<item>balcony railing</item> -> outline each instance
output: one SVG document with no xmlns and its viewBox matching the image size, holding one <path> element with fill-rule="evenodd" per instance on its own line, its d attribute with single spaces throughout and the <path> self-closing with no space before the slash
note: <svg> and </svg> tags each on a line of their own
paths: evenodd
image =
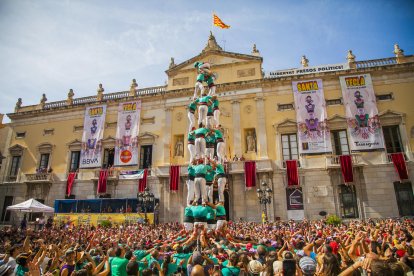
<svg viewBox="0 0 414 276">
<path fill-rule="evenodd" d="M 327 162 L 327 166 L 339 166 L 340 164 L 340 156 L 338 155 L 328 155 L 326 156 Z M 357 165 L 357 164 L 361 164 L 361 155 L 359 154 L 351 154 L 352 164 Z"/>
<path fill-rule="evenodd" d="M 8 182 L 16 182 L 17 180 L 17 175 L 15 176 L 6 176 L 6 177 L 5 181 Z"/>
<path fill-rule="evenodd" d="M 26 178 L 25 182 L 52 182 L 52 173 L 35 173 L 33 174 L 25 174 L 25 178 Z"/>
<path fill-rule="evenodd" d="M 108 179 L 118 179 L 119 173 L 117 170 L 108 170 Z M 99 169 L 94 171 L 94 178 L 99 179 L 101 169 Z"/>
<path fill-rule="evenodd" d="M 285 170 L 287 166 L 286 165 L 286 160 L 283 160 L 282 162 L 282 166 Z M 300 168 L 301 167 L 301 163 L 298 159 L 297 161 L 297 167 Z"/>
<path fill-rule="evenodd" d="M 386 155 L 387 159 L 388 164 L 389 163 L 392 163 L 393 162 L 392 159 L 391 155 L 392 155 L 391 153 Z M 408 156 L 404 153 L 403 152 L 404 159 L 406 162 L 409 161 Z"/>
</svg>

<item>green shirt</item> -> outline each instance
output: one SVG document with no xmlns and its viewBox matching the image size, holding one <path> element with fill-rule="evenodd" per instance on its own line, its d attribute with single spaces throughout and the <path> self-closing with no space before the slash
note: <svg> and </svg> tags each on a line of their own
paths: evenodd
<svg viewBox="0 0 414 276">
<path fill-rule="evenodd" d="M 185 260 L 182 266 L 182 267 L 186 267 L 188 263 L 188 261 L 192 254 L 190 253 L 178 253 L 173 256 L 173 257 L 176 261 L 177 266 L 183 259 Z"/>
<path fill-rule="evenodd" d="M 213 109 L 212 105 L 209 105 L 208 108 L 208 114 L 212 114 L 213 113 Z"/>
<path fill-rule="evenodd" d="M 114 257 L 111 263 L 111 275 L 114 276 L 127 276 L 126 267 L 128 263 L 128 260 L 124 258 L 116 257 Z"/>
<path fill-rule="evenodd" d="M 217 130 L 215 130 L 215 138 L 218 139 L 223 139 L 223 133 L 222 135 L 221 131 Z"/>
<path fill-rule="evenodd" d="M 211 166 L 209 165 L 205 165 L 207 169 L 206 177 L 206 181 L 208 182 L 212 182 L 214 179 L 215 172 Z"/>
<path fill-rule="evenodd" d="M 236 267 L 223 267 L 221 271 L 222 271 L 222 275 L 225 276 L 238 276 L 240 272 L 240 268 Z"/>
<path fill-rule="evenodd" d="M 176 273 L 178 267 L 176 263 L 173 262 L 168 264 L 167 272 L 166 276 L 168 276 L 172 275 Z M 162 267 L 161 269 L 163 269 Z M 165 263 L 164 264 L 165 266 Z"/>
<path fill-rule="evenodd" d="M 198 174 L 202 174 L 206 175 L 207 173 L 207 166 L 203 164 L 199 164 L 195 166 L 195 172 L 196 176 Z"/>
<path fill-rule="evenodd" d="M 214 100 L 212 105 L 213 109 L 216 108 L 220 107 L 219 106 L 219 102 L 216 98 L 216 100 Z"/>
<path fill-rule="evenodd" d="M 202 135 L 206 136 L 206 134 L 210 131 L 206 128 L 199 128 L 194 131 L 196 136 L 198 135 Z"/>
<path fill-rule="evenodd" d="M 219 263 L 217 258 L 215 257 L 213 256 L 215 255 L 209 255 L 209 257 L 214 263 L 214 265 L 218 265 Z"/>
<path fill-rule="evenodd" d="M 217 164 L 216 167 L 216 174 L 225 174 L 224 166 L 221 164 Z"/>
<path fill-rule="evenodd" d="M 199 97 L 199 102 L 202 103 L 208 103 L 210 100 L 212 96 L 205 96 L 200 98 Z"/>
<path fill-rule="evenodd" d="M 208 213 L 208 212 L 207 208 L 201 205 L 197 205 L 199 206 L 192 206 L 193 216 L 199 218 L 206 218 Z"/>
<path fill-rule="evenodd" d="M 25 266 L 17 265 L 16 271 L 15 274 L 17 276 L 24 276 L 26 272 L 29 272 L 29 268 L 23 267 Z"/>
<path fill-rule="evenodd" d="M 212 135 L 210 134 L 206 136 L 205 139 L 207 144 L 214 144 L 216 140 L 216 138 L 214 134 Z"/>
<path fill-rule="evenodd" d="M 194 100 L 196 101 L 191 102 L 188 106 L 189 109 L 195 111 L 197 107 L 197 103 L 199 102 L 199 99 Z"/>
<path fill-rule="evenodd" d="M 138 261 L 139 261 L 145 257 L 147 255 L 146 250 L 137 250 L 133 252 L 134 255 Z"/>
<path fill-rule="evenodd" d="M 226 215 L 226 211 L 224 206 L 222 205 L 217 205 L 216 208 L 216 216 L 224 216 Z"/>
<path fill-rule="evenodd" d="M 204 207 L 208 210 L 207 212 L 206 219 L 209 220 L 215 220 L 216 214 L 215 210 L 209 206 Z"/>
<path fill-rule="evenodd" d="M 188 168 L 188 175 L 191 176 L 195 176 L 195 167 L 191 165 L 189 165 Z"/>
<path fill-rule="evenodd" d="M 193 217 L 192 207 L 191 206 L 187 206 L 186 208 L 185 206 L 184 212 L 184 216 L 189 217 Z"/>
<path fill-rule="evenodd" d="M 195 132 L 192 131 L 188 133 L 187 138 L 188 141 L 195 141 L 196 136 L 195 138 Z"/>
</svg>

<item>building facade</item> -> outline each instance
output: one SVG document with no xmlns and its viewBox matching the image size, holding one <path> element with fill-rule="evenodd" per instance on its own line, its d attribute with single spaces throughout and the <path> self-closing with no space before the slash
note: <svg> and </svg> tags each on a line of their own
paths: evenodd
<svg viewBox="0 0 414 276">
<path fill-rule="evenodd" d="M 12 121 L 1 134 L 5 144 L 2 148 L 3 159 L 0 175 L 0 206 L 3 217 L 5 207 L 33 197 L 53 206 L 54 199 L 65 199 L 66 183 L 69 171 L 78 170 L 85 111 L 85 107 L 105 103 L 107 107 L 102 151 L 103 157 L 102 168 L 113 165 L 118 108 L 119 103 L 134 100 L 142 100 L 142 107 L 138 139 L 139 165 L 133 168 L 114 167 L 114 173 L 109 177 L 107 189 L 112 198 L 136 197 L 138 190 L 137 180 L 118 179 L 118 170 L 149 168 L 148 186 L 160 201 L 160 221 L 181 221 L 187 193 L 185 182 L 189 157 L 186 140 L 188 128 L 187 107 L 194 92 L 194 85 L 197 75 L 193 65 L 195 61 L 209 62 L 220 77 L 216 81 L 221 113 L 220 122 L 225 132 L 228 178 L 226 194 L 230 219 L 261 220 L 261 209 L 255 189 L 245 189 L 243 161 L 233 161 L 234 156 L 256 161 L 257 188 L 264 182 L 272 189 L 271 202 L 267 207 L 270 220 L 306 217 L 311 219 L 320 218 L 320 211 L 346 218 L 389 217 L 413 214 L 414 206 L 412 183 L 414 179 L 413 151 L 414 143 L 414 57 L 406 55 L 395 45 L 395 57 L 359 62 L 350 51 L 343 66 L 309 67 L 307 57 L 302 57 L 302 67 L 295 72 L 274 72 L 266 74 L 262 71 L 262 58 L 255 45 L 250 55 L 223 51 L 211 34 L 205 47 L 199 55 L 179 64 L 172 59 L 167 71 L 168 85 L 139 89 L 134 79 L 129 91 L 106 93 L 102 84 L 95 95 L 77 99 L 71 89 L 66 100 L 48 103 L 45 94 L 38 105 L 23 106 L 20 98 L 13 113 L 7 114 Z M 339 77 L 369 73 L 372 79 L 378 113 L 384 135 L 385 149 L 351 152 L 346 116 Z M 302 154 L 298 151 L 297 120 L 291 82 L 320 79 L 323 83 L 327 120 L 331 133 L 332 153 Z M 80 169 L 71 193 L 78 199 L 96 198 L 99 168 Z M 287 187 L 285 160 L 298 159 L 300 187 Z M 404 153 L 409 180 L 400 182 L 389 154 L 398 152 Z M 354 181 L 344 186 L 338 155 L 352 155 Z M 169 192 L 169 166 L 181 164 L 181 181 L 178 192 Z M 38 168 L 47 168 L 40 172 Z M 13 217 L 5 219 L 13 221 Z"/>
</svg>

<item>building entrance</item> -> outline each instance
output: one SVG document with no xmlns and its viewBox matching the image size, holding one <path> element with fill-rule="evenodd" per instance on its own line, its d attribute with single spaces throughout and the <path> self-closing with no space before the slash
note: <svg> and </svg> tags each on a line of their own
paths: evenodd
<svg viewBox="0 0 414 276">
<path fill-rule="evenodd" d="M 414 214 L 414 198 L 413 193 L 412 186 L 411 182 L 403 182 L 405 183 L 398 182 L 394 182 L 394 187 L 396 195 L 397 203 L 399 211 L 399 215 L 402 216 L 413 216 Z"/>
</svg>

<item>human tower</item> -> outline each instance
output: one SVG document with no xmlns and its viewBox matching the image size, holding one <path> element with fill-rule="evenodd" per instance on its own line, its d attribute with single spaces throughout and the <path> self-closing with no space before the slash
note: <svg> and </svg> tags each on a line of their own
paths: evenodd
<svg viewBox="0 0 414 276">
<path fill-rule="evenodd" d="M 227 180 L 223 164 L 225 151 L 225 143 L 221 129 L 220 118 L 219 100 L 216 94 L 216 87 L 214 82 L 218 75 L 211 71 L 211 65 L 206 62 L 198 61 L 193 64 L 196 69 L 198 74 L 193 97 L 188 107 L 188 112 L 189 126 L 187 138 L 190 155 L 187 185 L 188 189 L 187 202 L 187 206 L 184 212 L 184 224 L 190 225 L 198 223 L 205 224 L 210 226 L 222 224 L 218 221 L 225 221 L 226 214 L 224 206 L 224 191 Z M 213 188 L 215 183 L 217 183 L 218 191 L 218 205 L 213 205 Z M 204 89 L 204 83 L 207 83 L 208 89 Z"/>
</svg>

